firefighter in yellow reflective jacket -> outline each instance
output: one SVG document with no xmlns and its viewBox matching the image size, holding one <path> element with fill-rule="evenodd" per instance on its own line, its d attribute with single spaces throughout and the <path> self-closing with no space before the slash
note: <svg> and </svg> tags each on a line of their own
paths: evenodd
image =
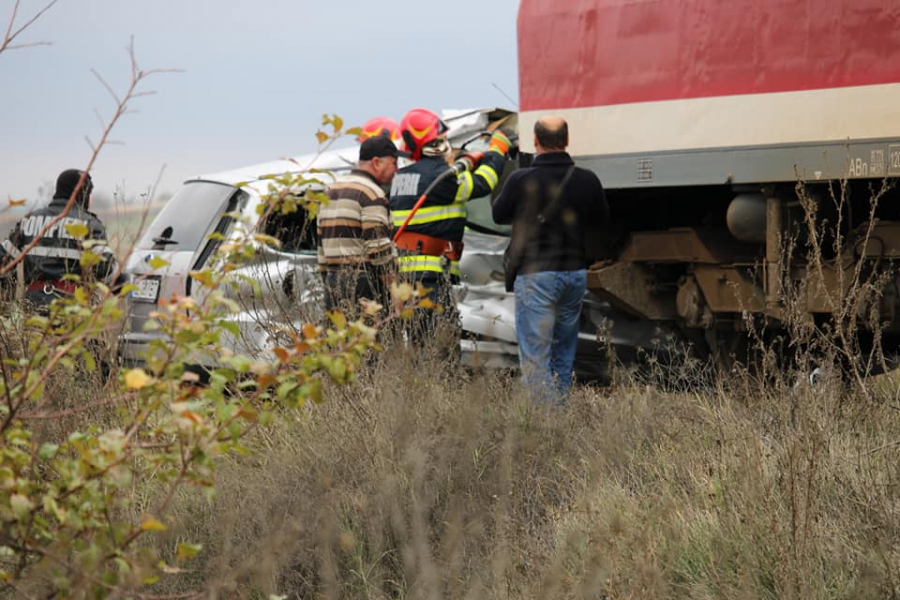
<svg viewBox="0 0 900 600">
<path fill-rule="evenodd" d="M 437 305 L 443 307 L 451 325 L 456 325 L 456 313 L 451 294 L 453 284 L 459 281 L 459 262 L 463 249 L 463 237 L 467 218 L 466 201 L 490 194 L 499 181 L 510 145 L 509 139 L 499 130 L 491 137 L 488 150 L 479 164 L 471 171 L 467 170 L 455 177 L 447 177 L 438 183 L 412 218 L 396 242 L 399 256 L 398 265 L 401 278 L 430 290 L 428 298 Z M 401 135 L 414 163 L 399 170 L 393 180 L 390 196 L 391 217 L 395 230 L 405 222 L 419 198 L 434 181 L 449 168 L 451 148 L 446 136 L 447 126 L 434 112 L 419 108 L 409 111 L 403 118 L 400 125 Z M 434 317 L 422 315 L 422 326 L 430 330 L 435 326 Z"/>
</svg>

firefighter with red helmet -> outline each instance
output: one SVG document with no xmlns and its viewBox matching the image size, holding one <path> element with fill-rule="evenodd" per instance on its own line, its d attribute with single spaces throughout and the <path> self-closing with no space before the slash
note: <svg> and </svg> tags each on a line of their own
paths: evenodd
<svg viewBox="0 0 900 600">
<path fill-rule="evenodd" d="M 414 162 L 398 171 L 392 183 L 390 198 L 391 217 L 395 230 L 407 223 L 395 241 L 398 252 L 398 266 L 401 277 L 428 290 L 428 298 L 455 318 L 456 313 L 451 295 L 452 285 L 459 282 L 459 262 L 463 249 L 463 238 L 467 216 L 466 201 L 490 194 L 499 181 L 510 146 L 510 140 L 499 130 L 490 138 L 488 150 L 478 164 L 461 171 L 458 175 L 446 177 L 452 150 L 447 139 L 447 126 L 433 111 L 417 108 L 406 113 L 400 124 L 400 134 Z M 430 330 L 434 328 L 434 310 L 422 315 L 423 327 Z M 433 183 L 442 177 L 423 202 L 407 222 L 418 200 Z"/>
</svg>

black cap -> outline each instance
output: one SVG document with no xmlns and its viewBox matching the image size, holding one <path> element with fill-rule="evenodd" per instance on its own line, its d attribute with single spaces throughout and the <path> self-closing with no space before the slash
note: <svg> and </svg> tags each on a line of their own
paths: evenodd
<svg viewBox="0 0 900 600">
<path fill-rule="evenodd" d="M 70 198 L 77 185 L 81 178 L 83 171 L 76 169 L 69 169 L 62 172 L 57 178 L 56 187 L 54 198 L 66 199 Z M 90 175 L 86 175 L 79 195 L 81 200 L 86 200 L 90 195 L 93 187 Z"/>
<path fill-rule="evenodd" d="M 392 140 L 388 136 L 379 135 L 365 140 L 360 147 L 359 152 L 359 161 L 367 161 L 377 157 L 384 157 L 393 156 L 391 157 L 409 156 L 408 153 L 400 151 Z"/>
</svg>

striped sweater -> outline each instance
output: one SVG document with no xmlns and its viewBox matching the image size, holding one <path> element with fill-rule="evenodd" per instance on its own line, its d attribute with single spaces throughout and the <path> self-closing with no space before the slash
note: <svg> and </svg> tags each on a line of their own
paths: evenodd
<svg viewBox="0 0 900 600">
<path fill-rule="evenodd" d="M 391 223 L 388 198 L 375 179 L 365 171 L 354 169 L 351 173 L 338 179 L 326 191 L 330 201 L 320 207 L 317 218 L 318 239 L 318 261 L 321 271 L 331 271 L 341 269 L 348 266 L 393 268 L 396 254 L 391 238 Z"/>
</svg>

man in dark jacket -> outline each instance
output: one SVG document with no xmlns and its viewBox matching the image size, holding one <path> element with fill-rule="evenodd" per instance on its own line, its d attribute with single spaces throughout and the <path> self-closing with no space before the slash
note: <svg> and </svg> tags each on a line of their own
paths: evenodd
<svg viewBox="0 0 900 600">
<path fill-rule="evenodd" d="M 90 175 L 79 170 L 69 169 L 61 173 L 57 179 L 55 193 L 48 206 L 28 213 L 15 227 L 9 237 L 0 244 L 0 267 L 7 265 L 24 253 L 24 298 L 39 307 L 48 306 L 55 298 L 74 293 L 77 283 L 65 278 L 69 273 L 83 278 L 90 275 L 107 282 L 117 269 L 113 253 L 107 244 L 107 236 L 104 226 L 97 216 L 88 210 L 93 186 Z M 87 273 L 83 270 L 80 262 L 87 248 L 101 259 Z M 55 222 L 63 213 L 67 214 Z"/>
<path fill-rule="evenodd" d="M 523 381 L 533 395 L 562 402 L 571 386 L 573 365 L 576 351 L 580 316 L 586 285 L 586 268 L 591 260 L 586 251 L 586 235 L 600 232 L 608 218 L 608 207 L 601 182 L 593 172 L 577 167 L 565 149 L 568 144 L 568 125 L 561 117 L 545 116 L 534 125 L 535 158 L 531 166 L 512 173 L 492 207 L 493 219 L 500 224 L 512 224 L 508 268 L 514 283 L 516 314 L 516 330 Z"/>
</svg>

